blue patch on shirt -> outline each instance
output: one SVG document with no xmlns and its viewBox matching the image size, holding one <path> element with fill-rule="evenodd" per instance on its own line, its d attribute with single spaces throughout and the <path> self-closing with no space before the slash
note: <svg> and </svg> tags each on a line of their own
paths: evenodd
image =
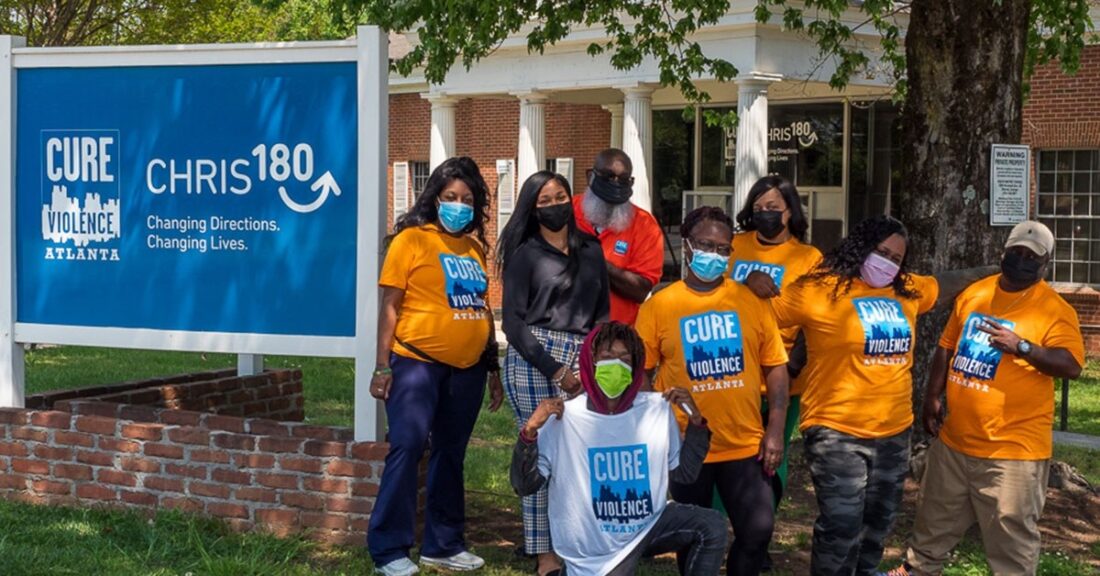
<svg viewBox="0 0 1100 576">
<path fill-rule="evenodd" d="M 614 246 L 614 253 L 621 255 L 626 255 L 628 248 L 628 243 L 623 240 L 617 240 Z"/>
</svg>

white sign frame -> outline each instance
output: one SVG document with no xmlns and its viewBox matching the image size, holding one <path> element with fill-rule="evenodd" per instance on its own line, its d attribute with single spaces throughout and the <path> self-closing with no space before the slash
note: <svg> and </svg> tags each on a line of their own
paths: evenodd
<svg viewBox="0 0 1100 576">
<path fill-rule="evenodd" d="M 0 407 L 24 406 L 24 372 L 23 343 L 100 346 L 117 348 L 355 358 L 355 439 L 362 442 L 380 439 L 384 428 L 377 402 L 369 394 L 369 384 L 375 361 L 377 335 L 375 322 L 379 305 L 378 281 L 382 238 L 386 230 L 387 201 L 388 63 L 388 36 L 376 26 L 359 26 L 355 40 L 324 42 L 41 48 L 25 48 L 24 38 L 0 35 L 0 175 L 0 225 L 8 228 L 0 237 Z M 358 95 L 357 236 L 355 335 L 350 337 L 327 337 L 67 326 L 16 322 L 15 265 L 15 204 L 16 70 L 30 68 L 170 66 L 298 63 L 309 62 L 356 62 Z"/>
<path fill-rule="evenodd" d="M 990 181 L 989 220 L 991 226 L 1013 226 L 1028 219 L 1031 205 L 1031 151 L 1028 145 L 992 144 L 990 151 Z M 1018 166 L 998 162 L 998 155 L 1000 151 L 1009 152 L 1024 152 L 1024 158 L 1021 183 Z M 1004 206 L 1009 202 L 1013 206 Z M 1015 205 L 1016 211 L 1011 210 Z"/>
</svg>

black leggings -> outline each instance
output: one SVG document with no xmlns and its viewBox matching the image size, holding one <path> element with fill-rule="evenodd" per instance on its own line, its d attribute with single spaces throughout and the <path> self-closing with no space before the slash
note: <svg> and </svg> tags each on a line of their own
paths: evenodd
<svg viewBox="0 0 1100 576">
<path fill-rule="evenodd" d="M 721 566 L 722 552 L 726 550 L 727 540 L 726 525 L 720 514 L 712 510 L 702 510 L 696 507 L 670 501 L 645 537 L 621 563 L 609 572 L 606 576 L 631 576 L 636 573 L 639 560 L 644 556 L 652 556 L 673 551 L 677 552 L 681 576 L 716 576 Z"/>
<path fill-rule="evenodd" d="M 710 508 L 716 488 L 734 531 L 734 538 L 726 559 L 726 571 L 729 576 L 755 575 L 760 573 L 774 527 L 775 511 L 771 481 L 763 470 L 762 464 L 754 456 L 746 459 L 704 464 L 696 481 L 690 484 L 671 483 L 670 491 L 675 501 Z"/>
</svg>

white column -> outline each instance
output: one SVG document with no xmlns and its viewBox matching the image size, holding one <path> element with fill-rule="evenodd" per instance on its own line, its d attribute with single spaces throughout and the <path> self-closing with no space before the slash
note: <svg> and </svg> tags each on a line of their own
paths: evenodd
<svg viewBox="0 0 1100 576">
<path fill-rule="evenodd" d="M 0 35 L 0 231 L 0 309 L 0 407 L 24 407 L 24 352 L 21 344 L 15 342 L 14 327 L 16 319 L 15 226 L 15 162 L 16 76 L 12 61 L 12 49 L 25 46 L 25 38 Z"/>
<path fill-rule="evenodd" d="M 616 104 L 603 105 L 602 108 L 610 113 L 611 117 L 610 147 L 615 148 L 622 148 L 623 142 L 623 113 L 624 107 L 622 103 Z"/>
<path fill-rule="evenodd" d="M 738 121 L 736 138 L 735 183 L 734 210 L 740 210 L 744 203 L 753 184 L 761 177 L 767 174 L 768 124 L 768 111 L 767 88 L 770 83 L 782 78 L 777 75 L 754 73 L 740 76 L 736 80 L 738 87 Z"/>
<path fill-rule="evenodd" d="M 648 211 L 652 211 L 652 201 L 650 187 L 652 160 L 652 94 L 655 88 L 645 85 L 638 85 L 632 87 L 622 88 L 625 98 L 623 109 L 622 149 L 632 160 L 635 181 L 631 199 L 634 204 Z"/>
<path fill-rule="evenodd" d="M 519 186 L 530 176 L 536 172 L 544 169 L 546 161 L 545 150 L 545 103 L 548 95 L 533 91 L 514 94 L 520 98 L 519 125 L 519 132 L 516 181 Z"/>
<path fill-rule="evenodd" d="M 433 170 L 445 160 L 456 155 L 456 148 L 455 139 L 456 131 L 455 127 L 456 109 L 459 99 L 442 94 L 425 94 L 421 96 L 431 103 L 430 169 Z"/>
</svg>

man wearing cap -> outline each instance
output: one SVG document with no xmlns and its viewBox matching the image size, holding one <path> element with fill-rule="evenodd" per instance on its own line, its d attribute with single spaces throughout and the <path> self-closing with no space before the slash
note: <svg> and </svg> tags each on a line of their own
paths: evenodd
<svg viewBox="0 0 1100 576">
<path fill-rule="evenodd" d="M 661 279 L 664 257 L 664 238 L 660 226 L 650 213 L 629 202 L 633 192 L 632 163 L 628 155 L 620 149 L 610 148 L 599 152 L 588 178 L 588 192 L 574 197 L 574 210 L 577 223 L 581 230 L 598 238 L 603 250 L 608 269 L 610 285 L 610 320 L 633 325 L 641 303 L 645 301 L 654 285 Z"/>
<path fill-rule="evenodd" d="M 974 283 L 959 295 L 933 358 L 923 409 L 923 425 L 933 436 L 906 563 L 888 574 L 939 574 L 950 553 L 971 525 L 978 523 L 988 561 L 994 574 L 1035 574 L 1039 560 L 1040 536 L 1037 524 L 1043 508 L 1051 455 L 1054 402 L 1054 378 L 1077 378 L 1084 362 L 1083 341 L 1075 311 L 1043 280 L 1055 245 L 1051 231 L 1041 223 L 1026 220 L 1012 229 L 1002 257 L 1000 273 Z M 946 390 L 946 417 L 942 396 Z"/>
</svg>

